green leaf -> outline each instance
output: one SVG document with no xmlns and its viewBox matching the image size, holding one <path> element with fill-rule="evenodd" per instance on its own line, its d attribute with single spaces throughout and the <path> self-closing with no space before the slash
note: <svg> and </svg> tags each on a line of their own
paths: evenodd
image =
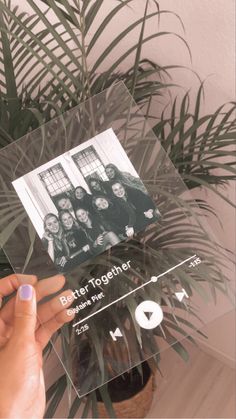
<svg viewBox="0 0 236 419">
<path fill-rule="evenodd" d="M 215 188 L 210 185 L 207 181 L 202 178 L 192 175 L 187 174 L 183 176 L 186 180 L 190 180 L 195 182 L 200 186 L 204 186 L 208 189 L 212 191 L 217 195 L 220 197 L 229 204 L 235 208 L 236 208 L 236 203 L 235 203 L 229 199 Z"/>
<path fill-rule="evenodd" d="M 133 78 L 131 88 L 131 95 L 134 96 L 135 88 L 136 86 L 138 69 L 141 55 L 142 47 L 143 43 L 145 26 L 147 18 L 147 13 L 149 4 L 149 0 L 146 0 L 145 8 L 144 13 L 139 39 L 136 52 L 135 61 L 133 69 Z"/>
<path fill-rule="evenodd" d="M 82 419 L 88 418 L 88 416 L 90 408 L 92 402 L 91 397 L 91 395 L 88 395 L 85 400 L 85 405 L 82 413 L 81 418 Z"/>
<path fill-rule="evenodd" d="M 66 379 L 65 375 L 64 375 L 59 378 L 59 380 L 54 383 L 48 391 L 48 400 L 50 399 L 49 403 L 44 416 L 45 418 L 53 418 L 55 414 L 66 388 Z"/>
<path fill-rule="evenodd" d="M 92 405 L 91 408 L 92 412 L 92 416 L 94 419 L 99 418 L 98 406 L 97 397 L 96 399 L 96 394 L 97 393 L 93 392 L 91 394 Z"/>
<path fill-rule="evenodd" d="M 86 35 L 90 29 L 92 24 L 97 16 L 98 13 L 103 3 L 103 0 L 95 0 L 94 2 L 85 16 L 85 30 L 84 34 L 86 37 Z"/>
<path fill-rule="evenodd" d="M 6 88 L 6 95 L 11 99 L 9 105 L 9 110 L 12 116 L 19 108 L 18 97 L 17 93 L 16 82 L 13 65 L 10 45 L 8 37 L 6 31 L 6 27 L 3 16 L 3 13 L 0 7 L 0 27 L 2 47 L 3 59 L 3 63 L 5 68 Z"/>
<path fill-rule="evenodd" d="M 177 342 L 173 343 L 171 347 L 176 351 L 185 362 L 188 362 L 189 360 L 189 355 L 187 351 L 184 346 L 183 346 L 181 342 Z"/>
<path fill-rule="evenodd" d="M 99 388 L 99 390 L 100 394 L 106 409 L 108 414 L 109 414 L 110 418 L 114 418 L 115 419 L 117 417 L 113 408 L 112 402 L 109 395 L 107 387 L 107 385 L 105 385 Z"/>
<path fill-rule="evenodd" d="M 13 221 L 11 221 L 8 225 L 0 234 L 0 246 L 3 247 L 12 235 L 13 234 L 15 230 L 23 220 L 25 217 L 25 213 L 22 214 L 22 210 L 21 209 L 21 214 L 17 216 L 16 217 Z"/>
<path fill-rule="evenodd" d="M 28 264 L 33 253 L 34 245 L 36 237 L 36 231 L 29 219 L 28 221 L 28 230 L 29 234 L 30 246 L 26 258 L 22 272 L 23 274 Z"/>
<path fill-rule="evenodd" d="M 112 50 L 117 47 L 117 46 L 120 42 L 122 40 L 133 30 L 139 25 L 143 22 L 143 18 L 141 18 L 136 21 L 127 28 L 120 33 L 109 45 L 100 56 L 96 62 L 93 66 L 91 70 L 92 73 L 95 73 L 96 71 Z M 124 59 L 120 57 L 112 66 L 110 70 L 110 74 L 113 70 L 113 68 L 116 69 L 117 67 L 117 62 L 120 62 Z M 158 15 L 158 12 L 154 12 L 146 16 L 146 20 L 148 20 L 153 17 Z M 129 50 L 131 52 L 127 52 L 122 56 L 125 57 L 130 54 L 133 50 L 137 49 L 137 43 L 133 48 Z M 89 53 L 89 48 L 88 51 Z"/>
<path fill-rule="evenodd" d="M 85 402 L 84 401 L 84 398 L 79 398 L 77 395 L 74 400 L 71 406 L 69 411 L 68 418 L 75 418 L 76 414 L 78 411 L 81 405 L 81 403 Z"/>
<path fill-rule="evenodd" d="M 88 55 L 96 43 L 100 38 L 107 26 L 112 20 L 119 12 L 119 11 L 129 4 L 129 3 L 133 1 L 134 0 L 127 0 L 123 2 L 110 11 L 104 19 L 96 31 L 88 45 L 87 51 Z"/>
</svg>

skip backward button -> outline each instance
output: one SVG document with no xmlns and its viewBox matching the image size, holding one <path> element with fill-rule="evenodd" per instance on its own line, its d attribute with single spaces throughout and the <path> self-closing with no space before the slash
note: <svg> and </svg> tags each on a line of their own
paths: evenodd
<svg viewBox="0 0 236 419">
<path fill-rule="evenodd" d="M 163 318 L 163 312 L 160 306 L 156 302 L 147 300 L 138 305 L 135 312 L 135 317 L 137 322 L 141 328 L 148 329 L 153 329 L 155 328 L 162 322 Z"/>
</svg>

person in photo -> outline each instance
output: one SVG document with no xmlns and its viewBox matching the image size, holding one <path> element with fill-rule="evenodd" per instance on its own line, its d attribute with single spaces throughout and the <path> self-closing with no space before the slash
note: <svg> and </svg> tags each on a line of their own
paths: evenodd
<svg viewBox="0 0 236 419">
<path fill-rule="evenodd" d="M 71 213 L 75 220 L 75 215 L 73 203 L 71 199 L 65 194 L 60 194 L 62 195 L 57 196 L 54 201 L 55 201 L 55 204 L 58 210 L 59 211 L 63 210 L 67 210 Z"/>
<path fill-rule="evenodd" d="M 69 256 L 70 260 L 73 259 L 73 266 L 81 263 L 88 259 L 91 255 L 90 248 L 87 237 L 84 231 L 80 228 L 79 228 L 71 214 L 69 210 L 64 210 L 59 213 L 59 219 L 61 223 L 63 229 L 65 242 L 69 250 Z M 70 265 L 72 264 L 68 262 Z"/>
<path fill-rule="evenodd" d="M 114 195 L 121 205 L 127 210 L 134 209 L 136 218 L 133 225 L 134 232 L 138 232 L 153 222 L 157 221 L 159 213 L 150 197 L 137 189 L 125 186 L 119 182 L 111 183 L 112 190 Z"/>
<path fill-rule="evenodd" d="M 75 188 L 74 193 L 74 206 L 75 210 L 78 208 L 84 208 L 92 214 L 94 211 L 94 209 L 92 203 L 92 195 L 87 192 L 83 187 L 79 186 Z"/>
<path fill-rule="evenodd" d="M 53 262 L 55 263 L 59 270 L 63 270 L 66 264 L 69 257 L 69 249 L 66 243 L 61 225 L 57 216 L 52 213 L 50 213 L 45 216 L 44 221 L 44 234 L 42 240 L 43 245 L 47 251 Z"/>
<path fill-rule="evenodd" d="M 89 212 L 82 208 L 78 208 L 76 211 L 76 217 L 81 228 L 85 231 L 88 238 L 93 244 L 94 253 L 97 254 L 102 252 L 106 250 L 120 242 L 119 237 L 112 231 L 107 231 L 97 216 L 93 216 L 93 218 Z"/>
<path fill-rule="evenodd" d="M 117 168 L 117 166 L 111 163 L 105 167 L 105 171 L 109 179 L 112 183 L 117 182 L 119 182 L 124 185 L 130 187 L 137 189 L 146 194 L 148 193 L 147 190 L 144 185 L 140 178 L 134 176 L 127 172 L 121 171 Z"/>
<path fill-rule="evenodd" d="M 95 178 L 91 177 L 88 180 L 88 184 L 91 192 L 94 196 L 100 194 L 110 195 L 112 191 L 111 190 L 109 181 L 103 181 L 94 177 Z"/>
<path fill-rule="evenodd" d="M 135 224 L 136 218 L 134 209 L 130 206 L 125 206 L 120 204 L 119 200 L 112 200 L 108 197 L 104 195 L 99 195 L 94 197 L 93 198 L 93 205 L 100 217 L 103 225 L 110 229 L 114 232 L 122 239 L 133 236 L 134 232 L 133 225 Z"/>
</svg>

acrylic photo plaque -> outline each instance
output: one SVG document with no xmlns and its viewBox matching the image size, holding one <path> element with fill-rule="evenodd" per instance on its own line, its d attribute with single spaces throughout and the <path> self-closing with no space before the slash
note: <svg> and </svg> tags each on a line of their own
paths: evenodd
<svg viewBox="0 0 236 419">
<path fill-rule="evenodd" d="M 77 393 L 81 397 L 135 366 L 170 347 L 181 350 L 181 340 L 197 334 L 206 322 L 212 321 L 232 309 L 233 292 L 221 267 L 227 257 L 210 230 L 200 210 L 139 109 L 123 83 L 118 83 L 51 121 L 0 151 L 0 195 L 1 223 L 0 242 L 15 272 L 38 275 L 39 280 L 62 272 L 66 279 L 66 288 L 73 289 L 74 302 L 67 314 L 75 313 L 74 321 L 62 328 L 58 339 L 65 340 L 66 354 L 58 353 Z M 209 308 L 207 319 L 201 308 Z M 217 295 L 224 295 L 225 301 L 223 305 Z M 66 303 L 66 297 L 59 301 L 63 308 Z"/>
</svg>

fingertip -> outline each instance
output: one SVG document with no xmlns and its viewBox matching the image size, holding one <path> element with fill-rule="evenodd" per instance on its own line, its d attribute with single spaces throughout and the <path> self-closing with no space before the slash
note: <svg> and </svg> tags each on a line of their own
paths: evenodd
<svg viewBox="0 0 236 419">
<path fill-rule="evenodd" d="M 71 294 L 71 296 L 73 299 L 74 302 L 75 297 L 74 293 L 72 289 L 68 289 L 67 291 L 70 296 Z"/>
<path fill-rule="evenodd" d="M 17 275 L 14 273 L 11 274 L 6 276 L 6 277 L 0 279 L 8 280 L 12 281 L 17 280 Z"/>
<path fill-rule="evenodd" d="M 17 297 L 15 301 L 14 323 L 12 337 L 15 343 L 15 339 L 20 340 L 31 339 L 34 335 L 35 328 L 37 317 L 36 299 L 35 295 L 35 291 L 34 287 L 30 284 L 22 284 L 17 291 Z"/>
<path fill-rule="evenodd" d="M 54 329 L 53 333 L 60 328 L 64 326 L 63 325 L 70 322 L 74 320 L 75 316 L 75 314 L 72 309 L 67 308 L 62 311 L 55 316 L 53 321 L 56 321 L 56 326 L 54 325 L 55 327 L 55 331 Z M 51 321 L 47 322 L 50 323 L 50 322 Z"/>
<path fill-rule="evenodd" d="M 71 310 L 64 310 L 63 316 L 64 318 L 64 323 L 68 323 L 74 320 L 75 316 L 75 312 L 74 312 Z"/>
<path fill-rule="evenodd" d="M 58 285 L 60 284 L 62 288 L 65 284 L 66 279 L 65 279 L 64 275 L 59 274 L 57 275 L 56 275 L 53 277 L 52 278 L 57 281 Z"/>
<path fill-rule="evenodd" d="M 37 311 L 36 294 L 33 284 L 28 284 L 23 284 L 18 288 L 17 292 L 17 296 L 15 304 L 15 313 L 17 316 L 17 312 L 20 316 L 23 315 L 27 315 L 31 314 L 31 315 L 35 316 Z"/>
<path fill-rule="evenodd" d="M 16 274 L 16 278 L 18 279 L 19 283 L 23 285 L 24 284 L 28 284 L 35 285 L 37 283 L 38 279 L 36 275 L 28 275 L 20 274 Z"/>
<path fill-rule="evenodd" d="M 62 312 L 64 308 L 70 307 L 73 303 L 75 299 L 75 297 L 73 291 L 70 289 L 66 289 L 68 290 L 63 291 L 56 297 L 60 304 L 59 308 L 60 312 Z"/>
<path fill-rule="evenodd" d="M 35 295 L 34 289 L 31 284 L 22 284 L 19 288 L 17 292 L 18 297 L 20 301 L 30 301 L 34 299 Z"/>
<path fill-rule="evenodd" d="M 51 277 L 45 278 L 39 281 L 38 282 L 36 286 L 37 301 L 39 301 L 43 299 L 43 298 L 56 293 L 60 291 L 64 287 L 65 281 L 65 277 L 62 275 L 56 275 Z"/>
</svg>

